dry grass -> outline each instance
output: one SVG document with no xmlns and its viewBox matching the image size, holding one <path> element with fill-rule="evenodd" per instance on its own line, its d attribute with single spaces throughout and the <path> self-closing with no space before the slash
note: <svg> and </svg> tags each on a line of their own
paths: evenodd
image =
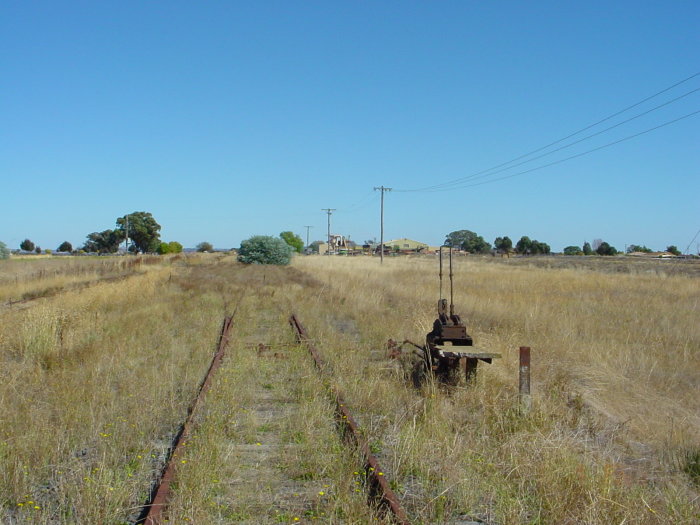
<svg viewBox="0 0 700 525">
<path fill-rule="evenodd" d="M 5 311 L 0 319 L 1 366 L 0 395 L 0 496 L 3 508 L 0 519 L 4 523 L 114 523 L 125 520 L 146 497 L 154 468 L 158 468 L 172 432 L 176 429 L 209 360 L 222 308 L 217 298 L 204 294 L 191 302 L 174 283 L 169 283 L 172 270 L 167 264 L 122 282 L 99 283 L 78 293 L 70 292 L 32 304 L 28 309 Z"/>
<path fill-rule="evenodd" d="M 288 522 L 367 523 L 375 518 L 365 504 L 358 460 L 340 446 L 326 389 L 303 349 L 293 345 L 286 317 L 296 311 L 326 359 L 407 509 L 417 523 L 448 523 L 460 519 L 479 519 L 492 524 L 549 523 L 696 523 L 700 521 L 697 484 L 699 433 L 700 329 L 697 322 L 700 285 L 696 277 L 657 272 L 614 272 L 585 268 L 543 268 L 519 262 L 460 259 L 456 267 L 456 305 L 478 346 L 504 354 L 494 365 L 480 365 L 476 384 L 445 391 L 432 383 L 419 392 L 409 385 L 399 367 L 385 359 L 384 346 L 388 338 L 422 341 L 434 318 L 437 295 L 436 262 L 430 259 L 387 259 L 383 266 L 369 258 L 311 257 L 295 259 L 292 268 L 242 267 L 231 257 L 212 255 L 167 259 L 135 269 L 120 268 L 118 262 L 77 260 L 65 266 L 65 275 L 90 275 L 91 286 L 77 291 L 63 285 L 58 295 L 0 312 L 0 523 L 127 523 L 133 521 L 211 357 L 223 316 L 238 307 L 229 354 L 204 405 L 186 457 L 181 460 L 171 518 L 174 523 Z M 519 412 L 517 400 L 517 346 L 533 347 L 534 408 L 528 417 Z M 14 298 L 22 290 L 6 291 L 21 281 L 28 291 L 46 286 L 37 261 L 27 261 L 31 268 L 0 266 L 0 294 Z M 285 358 L 259 357 L 250 345 L 265 342 Z M 121 281 L 94 282 L 122 272 L 132 277 Z"/>
<path fill-rule="evenodd" d="M 82 288 L 106 280 L 115 280 L 145 271 L 149 265 L 161 263 L 163 259 L 155 257 L 69 257 L 31 256 L 23 259 L 15 257 L 0 264 L 0 303 L 9 303 L 53 295 L 65 290 Z"/>
<path fill-rule="evenodd" d="M 445 397 L 416 399 L 413 393 L 389 381 L 380 361 L 358 370 L 357 363 L 373 359 L 388 337 L 421 341 L 433 320 L 438 292 L 435 260 L 388 259 L 382 268 L 374 259 L 298 258 L 296 265 L 326 283 L 314 306 L 308 310 L 309 330 L 322 341 L 334 341 L 332 357 L 350 395 L 367 414 L 367 425 L 390 446 L 400 481 L 419 494 L 414 512 L 426 519 L 437 519 L 447 508 L 502 523 L 623 522 L 693 522 L 699 520 L 697 492 L 682 473 L 683 458 L 699 448 L 700 327 L 697 322 L 700 284 L 696 278 L 653 274 L 614 275 L 604 272 L 495 265 L 469 259 L 457 261 L 455 302 L 478 346 L 503 353 L 505 359 L 480 368 L 479 386 Z M 517 346 L 532 345 L 536 409 L 531 419 L 519 420 L 516 408 Z M 493 469 L 489 473 L 473 466 L 467 459 L 475 457 Z M 420 468 L 402 468 L 418 460 Z M 425 507 L 428 495 L 438 499 Z"/>
</svg>

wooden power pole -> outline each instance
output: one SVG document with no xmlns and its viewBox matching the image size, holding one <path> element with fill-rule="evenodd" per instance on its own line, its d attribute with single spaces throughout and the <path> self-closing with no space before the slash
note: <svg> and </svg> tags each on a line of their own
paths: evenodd
<svg viewBox="0 0 700 525">
<path fill-rule="evenodd" d="M 379 187 L 374 187 L 374 190 L 380 190 L 381 192 L 380 222 L 380 263 L 383 264 L 384 244 L 384 193 L 393 189 L 382 186 Z"/>
</svg>

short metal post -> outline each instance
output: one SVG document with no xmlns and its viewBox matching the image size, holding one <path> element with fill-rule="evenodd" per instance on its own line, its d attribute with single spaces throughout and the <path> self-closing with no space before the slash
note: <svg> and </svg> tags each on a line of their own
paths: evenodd
<svg viewBox="0 0 700 525">
<path fill-rule="evenodd" d="M 519 350 L 520 365 L 519 368 L 519 395 L 520 405 L 524 413 L 528 413 L 531 408 L 530 376 L 530 347 L 523 347 L 521 346 Z"/>
<path fill-rule="evenodd" d="M 475 380 L 477 371 L 478 359 L 472 358 L 462 358 L 465 359 L 465 374 L 466 382 L 469 383 L 474 380 Z"/>
</svg>

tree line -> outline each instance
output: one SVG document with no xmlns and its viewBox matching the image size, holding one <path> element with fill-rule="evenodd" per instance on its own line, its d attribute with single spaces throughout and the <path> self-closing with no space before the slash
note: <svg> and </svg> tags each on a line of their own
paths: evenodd
<svg viewBox="0 0 700 525">
<path fill-rule="evenodd" d="M 164 242 L 160 240 L 160 233 L 161 227 L 150 212 L 136 211 L 122 217 L 118 217 L 115 222 L 115 228 L 90 233 L 86 236 L 86 240 L 82 246 L 75 250 L 70 242 L 64 240 L 55 251 L 60 252 L 74 252 L 79 250 L 83 252 L 105 254 L 116 253 L 122 243 L 128 239 L 129 243 L 129 251 L 133 253 L 157 253 L 161 254 L 182 252 L 183 245 L 176 241 Z M 20 244 L 20 249 L 27 252 L 41 253 L 41 247 L 37 246 L 29 239 L 25 239 Z"/>
<path fill-rule="evenodd" d="M 527 236 L 523 236 L 514 244 L 508 236 L 498 237 L 494 240 L 493 246 L 481 236 L 470 230 L 457 230 L 447 234 L 444 244 L 471 253 L 483 254 L 496 252 L 502 254 L 508 254 L 513 253 L 521 255 L 547 255 L 552 252 L 549 244 L 533 239 Z M 597 239 L 592 243 L 584 242 L 582 246 L 573 245 L 565 247 L 563 251 L 563 255 L 594 255 L 611 256 L 620 253 L 615 247 L 604 241 Z M 632 244 L 627 247 L 626 253 L 644 252 L 649 254 L 652 250 L 643 245 Z M 675 245 L 670 245 L 664 250 L 674 255 L 682 254 Z"/>
<path fill-rule="evenodd" d="M 495 252 L 505 254 L 513 253 L 525 255 L 536 255 L 541 254 L 546 255 L 552 253 L 549 244 L 533 239 L 527 236 L 522 236 L 514 246 L 512 240 L 508 236 L 498 237 L 494 240 L 493 246 L 481 236 L 470 230 L 459 230 L 448 233 L 443 244 L 451 247 L 458 248 L 470 253 L 475 253 L 482 254 Z"/>
</svg>

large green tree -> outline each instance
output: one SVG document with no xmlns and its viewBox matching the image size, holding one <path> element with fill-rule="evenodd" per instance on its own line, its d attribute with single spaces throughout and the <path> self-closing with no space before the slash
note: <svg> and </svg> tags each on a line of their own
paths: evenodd
<svg viewBox="0 0 700 525">
<path fill-rule="evenodd" d="M 478 235 L 474 232 L 467 230 L 458 230 L 448 234 L 445 240 L 444 244 L 456 248 L 460 248 L 470 253 L 486 253 L 490 251 L 491 247 L 490 243 L 486 242 L 483 237 Z"/>
<path fill-rule="evenodd" d="M 652 250 L 644 245 L 640 245 L 632 244 L 627 247 L 626 253 L 630 253 L 637 252 L 646 253 L 650 253 L 653 251 Z"/>
<path fill-rule="evenodd" d="M 159 232 L 161 227 L 149 212 L 132 212 L 127 216 L 116 219 L 117 229 L 121 231 L 123 236 L 126 229 L 126 225 L 128 222 L 128 237 L 131 240 L 136 251 L 146 252 L 156 252 L 160 245 L 160 236 Z"/>
<path fill-rule="evenodd" d="M 280 233 L 280 238 L 286 242 L 290 246 L 298 253 L 301 253 L 304 247 L 304 243 L 300 236 L 297 235 L 290 231 L 284 231 Z"/>
<path fill-rule="evenodd" d="M 73 248 L 71 243 L 67 241 L 64 241 L 57 249 L 58 252 L 72 252 Z"/>
<path fill-rule="evenodd" d="M 517 253 L 522 255 L 530 253 L 532 245 L 532 240 L 527 236 L 522 236 L 517 243 L 515 249 Z"/>
<path fill-rule="evenodd" d="M 584 255 L 591 255 L 594 253 L 589 242 L 585 241 L 587 242 L 584 242 L 582 249 Z"/>
<path fill-rule="evenodd" d="M 671 245 L 667 246 L 665 251 L 677 256 L 682 254 L 681 253 L 680 250 L 674 245 Z"/>
<path fill-rule="evenodd" d="M 606 242 L 602 242 L 595 251 L 600 255 L 607 256 L 612 256 L 617 254 L 618 253 L 616 249 L 608 243 Z"/>
<path fill-rule="evenodd" d="M 505 253 L 506 254 L 511 252 L 513 248 L 513 241 L 507 236 L 502 237 L 497 237 L 494 242 L 494 246 L 497 251 L 501 253 Z"/>
<path fill-rule="evenodd" d="M 573 246 L 568 246 L 564 248 L 563 253 L 565 255 L 573 256 L 578 255 L 584 255 L 582 250 L 579 246 L 575 246 L 571 245 Z"/>
<path fill-rule="evenodd" d="M 534 255 L 542 254 L 540 255 L 546 255 L 550 254 L 551 250 L 550 246 L 546 243 L 535 240 L 532 240 L 530 249 L 530 253 Z"/>
<path fill-rule="evenodd" d="M 88 237 L 82 249 L 87 252 L 108 253 L 113 253 L 117 252 L 119 245 L 124 239 L 123 231 L 117 230 L 105 230 L 101 232 L 94 232 L 86 236 Z"/>
<path fill-rule="evenodd" d="M 28 252 L 34 251 L 35 247 L 35 244 L 29 239 L 24 239 L 20 244 L 20 249 L 24 251 L 30 251 Z"/>
</svg>

